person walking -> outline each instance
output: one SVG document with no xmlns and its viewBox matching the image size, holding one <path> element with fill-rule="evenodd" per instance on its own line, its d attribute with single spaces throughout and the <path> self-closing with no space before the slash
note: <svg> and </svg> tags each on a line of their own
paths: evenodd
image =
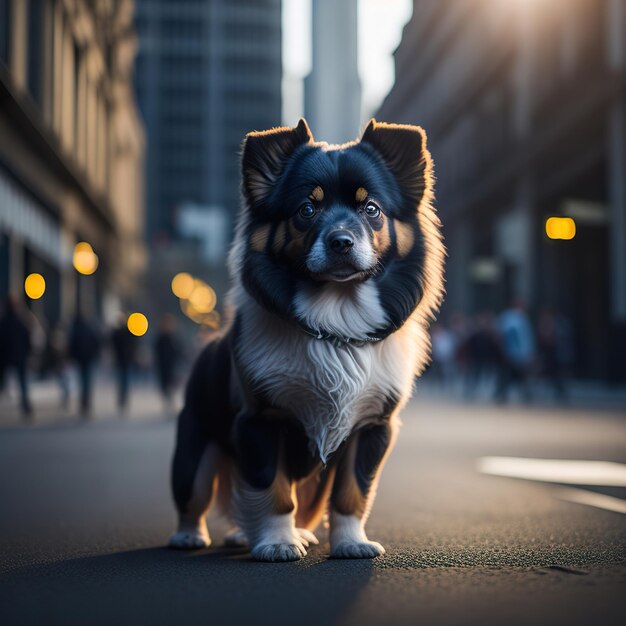
<svg viewBox="0 0 626 626">
<path fill-rule="evenodd" d="M 432 371 L 434 376 L 438 381 L 443 391 L 446 390 L 453 384 L 456 367 L 455 361 L 457 348 L 456 337 L 450 329 L 445 323 L 439 321 L 431 327 L 432 359 Z"/>
<path fill-rule="evenodd" d="M 541 359 L 542 373 L 554 391 L 555 397 L 562 402 L 567 402 L 566 371 L 573 359 L 573 343 L 571 323 L 563 316 L 550 307 L 545 307 L 540 313 L 537 328 L 539 350 Z"/>
<path fill-rule="evenodd" d="M 75 317 L 71 328 L 69 346 L 69 353 L 71 358 L 77 365 L 79 374 L 81 391 L 80 398 L 80 407 L 84 418 L 88 417 L 92 408 L 92 380 L 93 368 L 100 354 L 101 340 L 98 332 L 79 312 Z"/>
<path fill-rule="evenodd" d="M 121 412 L 125 412 L 127 408 L 129 395 L 131 369 L 134 363 L 136 354 L 136 337 L 128 330 L 126 316 L 122 314 L 120 318 L 117 326 L 112 333 L 111 338 L 111 342 L 114 360 L 117 373 L 117 401 L 118 407 Z"/>
<path fill-rule="evenodd" d="M 535 338 L 530 320 L 523 303 L 519 300 L 512 302 L 511 306 L 500 315 L 498 322 L 501 345 L 504 361 L 500 370 L 500 375 L 495 395 L 496 399 L 501 402 L 506 400 L 511 387 L 516 386 L 520 388 L 524 400 L 531 401 L 531 395 L 529 380 L 531 369 L 535 359 Z"/>
<path fill-rule="evenodd" d="M 500 347 L 495 326 L 494 315 L 488 311 L 484 311 L 475 316 L 473 328 L 470 332 L 466 343 L 467 355 L 467 371 L 465 381 L 465 391 L 468 398 L 475 396 L 479 390 L 485 378 L 493 379 L 493 372 L 501 361 Z"/>
<path fill-rule="evenodd" d="M 61 397 L 61 407 L 65 410 L 69 409 L 70 395 L 70 373 L 69 336 L 65 331 L 61 324 L 56 324 L 48 334 L 45 352 L 45 372 L 50 373 L 55 377 L 58 384 Z"/>
<path fill-rule="evenodd" d="M 161 320 L 157 336 L 154 345 L 154 350 L 155 362 L 160 390 L 167 409 L 171 408 L 172 400 L 172 396 L 175 386 L 176 371 L 181 352 L 178 340 L 176 336 L 176 321 L 173 315 L 169 314 L 165 314 Z"/>
<path fill-rule="evenodd" d="M 4 384 L 6 373 L 12 370 L 16 373 L 20 389 L 21 409 L 25 418 L 32 418 L 32 407 L 30 399 L 27 366 L 32 347 L 30 329 L 26 321 L 16 298 L 10 294 L 7 298 L 4 309 L 4 313 L 0 319 L 0 381 Z"/>
</svg>

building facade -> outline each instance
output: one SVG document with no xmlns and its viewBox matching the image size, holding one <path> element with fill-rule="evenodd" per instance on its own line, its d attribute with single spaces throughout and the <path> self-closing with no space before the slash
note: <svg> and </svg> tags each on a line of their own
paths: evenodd
<svg viewBox="0 0 626 626">
<path fill-rule="evenodd" d="M 145 261 L 143 243 L 143 168 L 144 136 L 132 90 L 132 67 L 137 46 L 132 22 L 133 0 L 94 2 L 83 0 L 0 0 L 0 298 L 10 293 L 24 295 L 24 277 L 33 272 L 41 273 L 46 281 L 46 292 L 42 298 L 28 304 L 51 324 L 70 318 L 80 308 L 86 315 L 98 315 L 132 300 Z M 79 275 L 72 266 L 72 254 L 76 242 L 88 241 L 99 258 L 98 270 L 91 276 Z"/>
<path fill-rule="evenodd" d="M 150 242 L 158 247 L 180 236 L 179 213 L 187 206 L 204 206 L 208 212 L 225 213 L 231 221 L 239 205 L 239 157 L 242 139 L 247 132 L 281 125 L 281 0 L 137 0 L 136 23 L 140 44 L 136 75 L 136 91 L 149 138 L 147 166 L 147 220 Z"/>
<path fill-rule="evenodd" d="M 583 376 L 614 379 L 625 376 L 622 356 L 626 347 L 626 4 L 621 0 L 554 0 L 550 2 L 505 2 L 501 0 L 458 0 L 451 4 L 434 0 L 414 0 L 414 12 L 395 55 L 396 82 L 377 115 L 380 120 L 421 124 L 427 132 L 437 171 L 437 204 L 443 221 L 449 253 L 447 299 L 443 313 L 502 309 L 512 298 L 522 298 L 534 313 L 546 306 L 555 307 L 572 321 L 575 338 L 575 374 Z M 569 241 L 548 239 L 544 225 L 549 216 L 568 216 L 576 221 L 577 235 Z"/>
<path fill-rule="evenodd" d="M 305 116 L 314 135 L 321 140 L 331 143 L 343 143 L 354 139 L 358 133 L 361 114 L 361 86 L 358 70 L 358 27 L 357 20 L 358 0 L 352 0 L 314 0 L 312 4 L 312 70 L 305 80 Z"/>
</svg>

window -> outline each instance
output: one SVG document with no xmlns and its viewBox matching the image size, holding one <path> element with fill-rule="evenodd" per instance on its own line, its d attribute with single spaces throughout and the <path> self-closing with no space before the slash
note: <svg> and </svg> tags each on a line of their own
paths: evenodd
<svg viewBox="0 0 626 626">
<path fill-rule="evenodd" d="M 28 90 L 36 103 L 41 104 L 42 88 L 42 69 L 43 11 L 43 0 L 30 0 L 28 4 L 29 11 L 28 16 L 28 46 L 27 69 L 27 80 Z"/>
<path fill-rule="evenodd" d="M 11 6 L 11 0 L 0 0 L 0 62 L 3 62 L 7 67 L 9 63 L 10 47 L 10 34 L 11 12 L 10 8 Z"/>
<path fill-rule="evenodd" d="M 82 61 L 80 48 L 74 42 L 73 46 L 74 54 L 74 129 L 74 138 L 77 154 L 82 149 L 79 145 L 82 135 L 80 125 L 80 123 L 83 119 L 83 108 L 80 101 L 83 91 L 80 84 L 81 64 Z"/>
</svg>

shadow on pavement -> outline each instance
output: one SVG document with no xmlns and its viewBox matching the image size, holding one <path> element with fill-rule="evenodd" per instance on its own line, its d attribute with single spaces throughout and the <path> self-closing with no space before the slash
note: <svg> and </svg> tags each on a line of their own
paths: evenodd
<svg viewBox="0 0 626 626">
<path fill-rule="evenodd" d="M 275 564 L 252 562 L 246 551 L 219 548 L 197 553 L 176 552 L 163 548 L 152 548 L 23 567 L 5 574 L 0 583 L 0 622 L 11 625 L 134 624 L 224 624 L 239 623 L 262 624 L 268 623 L 329 624 L 348 611 L 369 581 L 373 568 L 372 561 L 331 561 L 313 551 L 304 562 Z"/>
</svg>

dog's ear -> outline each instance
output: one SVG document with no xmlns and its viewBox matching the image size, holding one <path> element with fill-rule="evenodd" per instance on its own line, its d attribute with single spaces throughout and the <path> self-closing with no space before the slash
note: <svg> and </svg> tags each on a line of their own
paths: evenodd
<svg viewBox="0 0 626 626">
<path fill-rule="evenodd" d="M 253 204 L 262 202 L 266 199 L 284 168 L 288 158 L 298 147 L 313 141 L 313 137 L 305 120 L 301 118 L 296 128 L 282 127 L 260 132 L 254 132 L 248 133 L 244 140 L 242 159 L 243 190 L 245 197 Z"/>
<path fill-rule="evenodd" d="M 434 182 L 432 160 L 426 145 L 426 133 L 421 127 L 409 125 L 391 124 L 378 122 L 374 119 L 371 119 L 361 138 L 361 143 L 368 144 L 378 152 L 397 180 L 403 195 L 416 205 L 420 203 L 423 197 L 431 194 Z"/>
</svg>

